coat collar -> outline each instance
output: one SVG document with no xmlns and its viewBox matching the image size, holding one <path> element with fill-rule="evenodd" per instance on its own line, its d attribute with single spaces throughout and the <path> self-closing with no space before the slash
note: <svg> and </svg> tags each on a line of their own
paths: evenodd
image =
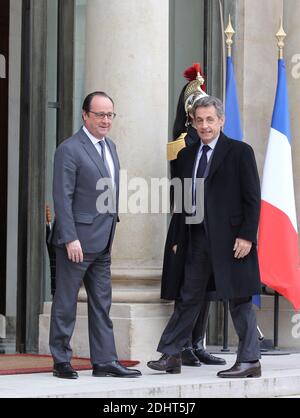
<svg viewBox="0 0 300 418">
<path fill-rule="evenodd" d="M 227 154 L 230 150 L 232 146 L 232 140 L 230 139 L 221 132 L 212 157 L 212 160 L 207 180 L 210 180 L 218 169 L 223 161 Z"/>
<path fill-rule="evenodd" d="M 232 140 L 226 136 L 221 132 L 217 143 L 214 150 L 208 176 L 205 180 L 210 180 L 216 172 L 220 166 L 222 162 L 231 148 L 232 144 Z M 186 148 L 188 165 L 189 172 L 192 173 L 195 160 L 196 159 L 199 147 L 199 140 L 197 143 Z"/>
</svg>

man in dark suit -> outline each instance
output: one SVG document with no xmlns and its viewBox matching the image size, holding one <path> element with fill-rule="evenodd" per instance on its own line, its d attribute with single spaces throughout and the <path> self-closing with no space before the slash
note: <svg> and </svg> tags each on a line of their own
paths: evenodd
<svg viewBox="0 0 300 418">
<path fill-rule="evenodd" d="M 72 355 L 70 341 L 75 325 L 78 293 L 83 280 L 88 296 L 88 319 L 90 354 L 93 367 L 93 376 L 135 377 L 141 374 L 138 370 L 133 370 L 122 366 L 117 359 L 112 322 L 109 316 L 111 304 L 111 250 L 118 214 L 119 176 L 119 163 L 115 145 L 107 136 L 115 116 L 113 100 L 103 92 L 95 92 L 87 96 L 83 104 L 82 114 L 84 125 L 76 134 L 62 143 L 56 150 L 54 164 L 53 194 L 55 215 L 55 223 L 52 242 L 56 250 L 56 291 L 52 306 L 50 330 L 50 348 L 54 362 L 53 376 L 75 379 L 79 376 L 70 364 Z"/>
<path fill-rule="evenodd" d="M 218 377 L 259 377 L 261 373 L 259 342 L 257 336 L 255 313 L 252 306 L 251 296 L 260 293 L 260 280 L 256 246 L 257 233 L 260 209 L 260 185 L 253 149 L 245 143 L 233 140 L 225 136 L 221 131 L 224 124 L 224 112 L 222 103 L 219 99 L 209 96 L 196 101 L 193 107 L 193 114 L 196 128 L 201 142 L 192 146 L 185 148 L 179 153 L 177 163 L 178 170 L 183 186 L 186 179 L 192 179 L 192 188 L 184 188 L 184 195 L 192 194 L 194 203 L 196 178 L 204 178 L 204 220 L 196 224 L 192 222 L 185 211 L 176 214 L 176 225 L 171 243 L 174 253 L 174 282 L 166 285 L 172 287 L 172 292 L 179 295 L 175 304 L 175 310 L 164 331 L 157 349 L 164 355 L 157 361 L 148 362 L 148 366 L 155 370 L 161 370 L 171 373 L 181 373 L 181 351 L 188 341 L 199 307 L 199 302 L 203 304 L 208 284 L 213 283 L 217 299 L 230 300 L 230 310 L 235 329 L 239 338 L 239 343 L 236 362 L 232 368 L 218 373 Z M 196 193 L 196 199 L 201 198 Z"/>
<path fill-rule="evenodd" d="M 199 138 L 191 113 L 194 102 L 207 95 L 202 88 L 205 81 L 201 73 L 201 67 L 198 62 L 184 72 L 184 76 L 189 82 L 183 87 L 178 100 L 176 115 L 173 128 L 173 136 L 174 140 L 168 143 L 168 155 L 170 162 L 170 169 L 171 179 L 178 177 L 176 168 L 179 143 L 181 150 L 184 146 L 188 147 L 200 142 Z M 191 337 L 187 347 L 182 352 L 182 365 L 197 367 L 201 366 L 201 363 L 208 365 L 226 365 L 225 359 L 212 355 L 206 348 L 205 340 L 208 323 L 210 306 L 213 299 L 213 293 L 207 292 L 206 302 L 199 307 L 199 314 L 194 324 Z M 173 269 L 174 265 L 174 253 L 172 247 L 173 227 L 176 226 L 176 215 L 170 223 L 166 240 L 163 263 L 163 273 L 161 283 L 161 298 L 167 300 L 173 300 L 178 298 L 177 290 L 174 296 L 172 285 L 167 284 L 173 281 L 174 273 Z M 173 207 L 173 194 L 171 192 L 171 202 Z"/>
</svg>

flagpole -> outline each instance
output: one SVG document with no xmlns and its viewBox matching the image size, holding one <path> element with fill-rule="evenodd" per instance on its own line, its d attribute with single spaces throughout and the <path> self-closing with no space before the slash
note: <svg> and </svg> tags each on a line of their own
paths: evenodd
<svg viewBox="0 0 300 418">
<path fill-rule="evenodd" d="M 279 350 L 279 312 L 280 307 L 279 306 L 280 301 L 278 292 L 275 291 L 274 298 L 274 331 L 273 342 L 274 350 Z M 283 60 L 284 58 L 284 48 L 285 44 L 284 41 L 287 35 L 284 30 L 283 25 L 283 19 L 281 16 L 280 27 L 276 35 L 277 40 L 278 52 L 278 56 L 279 60 Z"/>
<path fill-rule="evenodd" d="M 229 314 L 228 316 L 229 308 L 229 302 L 227 301 L 223 301 L 223 311 L 224 315 L 223 324 L 223 347 L 222 352 L 230 352 L 230 350 L 228 347 L 228 336 Z M 227 56 L 227 58 L 232 56 L 232 49 L 233 41 L 232 39 L 235 33 L 231 23 L 231 17 L 229 13 L 229 22 L 227 27 L 225 31 L 224 32 L 226 36 Z M 224 97 L 226 97 L 227 91 L 225 95 Z"/>
<path fill-rule="evenodd" d="M 232 49 L 233 41 L 232 39 L 236 32 L 234 30 L 232 26 L 230 13 L 229 15 L 229 22 L 227 27 L 225 31 L 225 34 L 227 38 L 226 40 L 227 50 L 227 57 L 231 57 L 232 55 Z"/>
<path fill-rule="evenodd" d="M 284 30 L 283 25 L 283 19 L 281 16 L 281 21 L 279 30 L 276 35 L 277 40 L 279 60 L 284 58 L 284 48 L 285 44 L 284 41 L 287 35 Z"/>
</svg>

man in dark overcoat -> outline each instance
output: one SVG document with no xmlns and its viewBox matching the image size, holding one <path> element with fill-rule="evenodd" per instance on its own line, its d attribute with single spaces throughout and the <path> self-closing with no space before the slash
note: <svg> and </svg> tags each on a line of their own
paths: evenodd
<svg viewBox="0 0 300 418">
<path fill-rule="evenodd" d="M 193 120 L 191 112 L 194 102 L 207 95 L 203 90 L 203 86 L 205 81 L 201 73 L 201 65 L 196 62 L 193 66 L 185 70 L 184 76 L 189 82 L 183 88 L 179 96 L 176 114 L 173 127 L 173 140 L 168 142 L 167 149 L 168 160 L 170 161 L 170 171 L 171 179 L 178 177 L 176 168 L 178 152 L 184 147 L 188 147 L 199 142 L 199 137 L 196 129 L 193 125 Z M 210 307 L 213 293 L 207 294 L 206 302 L 199 307 L 199 314 L 195 320 L 191 336 L 188 344 L 182 352 L 182 365 L 196 367 L 202 366 L 200 364 L 213 365 L 222 365 L 226 364 L 225 359 L 216 356 L 210 353 L 206 348 L 206 333 L 208 325 Z M 173 237 L 174 227 L 176 219 L 176 215 L 171 219 L 167 235 L 163 263 L 164 265 L 164 279 L 161 281 L 163 286 L 170 281 L 165 275 L 170 274 L 171 281 L 173 281 L 173 275 L 174 253 L 170 244 L 170 237 Z M 173 216 L 174 202 L 174 198 L 173 189 L 171 189 L 170 200 Z M 170 300 L 175 300 L 171 296 Z"/>
<path fill-rule="evenodd" d="M 239 343 L 236 362 L 232 368 L 218 373 L 218 377 L 257 377 L 261 375 L 260 354 L 259 342 L 257 336 L 256 319 L 251 296 L 260 293 L 260 279 L 256 244 L 260 210 L 260 184 L 253 150 L 248 144 L 230 139 L 221 132 L 224 122 L 224 111 L 222 101 L 209 95 L 194 103 L 193 114 L 200 142 L 190 147 L 185 148 L 179 153 L 177 163 L 179 175 L 183 185 L 183 195 L 191 194 L 190 200 L 200 199 L 195 186 L 198 178 L 204 178 L 204 219 L 199 223 L 193 223 L 184 209 L 176 215 L 173 226 L 173 234 L 169 234 L 169 246 L 174 255 L 173 274 L 163 272 L 162 297 L 167 299 L 176 298 L 174 313 L 167 324 L 157 348 L 164 355 L 157 361 L 148 362 L 149 367 L 156 370 L 163 370 L 170 373 L 181 373 L 181 352 L 189 337 L 199 308 L 199 301 L 203 304 L 209 283 L 213 282 L 217 299 L 230 300 L 230 311 L 235 329 L 239 338 Z M 185 179 L 191 179 L 192 187 L 184 187 Z"/>
</svg>

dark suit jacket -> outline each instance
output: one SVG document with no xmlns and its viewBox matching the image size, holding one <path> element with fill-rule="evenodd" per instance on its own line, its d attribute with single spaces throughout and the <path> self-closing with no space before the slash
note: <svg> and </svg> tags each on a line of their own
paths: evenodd
<svg viewBox="0 0 300 418">
<path fill-rule="evenodd" d="M 63 246 L 67 243 L 78 239 L 81 243 L 83 251 L 89 253 L 97 253 L 103 251 L 109 242 L 112 243 L 117 220 L 119 189 L 119 171 L 120 167 L 115 145 L 110 139 L 106 138 L 114 163 L 116 188 L 115 199 L 116 205 L 114 213 L 99 213 L 97 209 L 97 199 L 105 190 L 97 190 L 97 181 L 108 176 L 103 162 L 95 147 L 82 129 L 76 134 L 60 144 L 55 153 L 54 164 L 53 194 L 55 217 L 55 225 L 53 231 L 52 244 L 58 246 Z"/>
<path fill-rule="evenodd" d="M 249 296 L 260 293 L 261 289 L 256 244 L 260 209 L 260 184 L 253 150 L 248 144 L 230 139 L 221 133 L 213 155 L 208 176 L 205 181 L 205 225 L 209 240 L 217 299 L 230 299 Z M 183 276 L 188 244 L 188 227 L 185 222 L 186 218 L 186 213 L 178 214 L 174 213 L 166 243 L 162 281 L 161 298 L 170 300 L 178 298 Z M 177 164 L 178 173 L 181 180 L 192 177 L 194 163 L 199 147 L 199 143 L 182 150 L 178 155 Z M 240 260 L 235 259 L 233 249 L 236 237 L 245 239 L 254 243 L 248 256 Z M 174 244 L 178 245 L 177 254 L 172 253 L 171 249 Z"/>
</svg>

